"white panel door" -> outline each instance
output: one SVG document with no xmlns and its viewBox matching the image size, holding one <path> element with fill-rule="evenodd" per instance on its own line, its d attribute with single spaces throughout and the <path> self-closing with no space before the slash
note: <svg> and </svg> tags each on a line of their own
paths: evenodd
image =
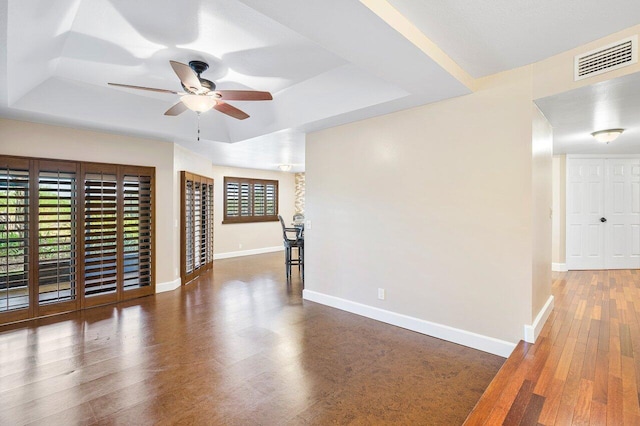
<svg viewBox="0 0 640 426">
<path fill-rule="evenodd" d="M 566 213 L 567 217 L 566 244 L 567 253 L 566 260 L 568 269 L 601 269 L 605 268 L 604 239 L 604 233 L 605 223 L 600 221 L 604 216 L 604 196 L 605 174 L 603 159 L 567 159 L 567 188 Z"/>
<path fill-rule="evenodd" d="M 605 214 L 607 221 L 605 225 L 605 269 L 635 269 L 640 268 L 640 159 L 608 159 L 605 165 L 606 169 Z"/>
</svg>

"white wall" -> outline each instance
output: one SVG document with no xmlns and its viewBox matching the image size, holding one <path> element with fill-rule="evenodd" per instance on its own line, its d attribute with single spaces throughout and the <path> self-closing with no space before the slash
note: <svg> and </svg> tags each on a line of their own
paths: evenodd
<svg viewBox="0 0 640 426">
<path fill-rule="evenodd" d="M 530 68 L 524 68 L 481 80 L 477 93 L 449 100 L 314 133 L 306 138 L 306 218 L 312 221 L 312 229 L 305 230 L 306 282 L 305 297 L 328 296 L 481 335 L 513 344 L 522 338 L 524 324 L 530 323 L 532 316 L 532 130 Z M 386 300 L 377 300 L 377 288 L 386 288 Z"/>
</svg>

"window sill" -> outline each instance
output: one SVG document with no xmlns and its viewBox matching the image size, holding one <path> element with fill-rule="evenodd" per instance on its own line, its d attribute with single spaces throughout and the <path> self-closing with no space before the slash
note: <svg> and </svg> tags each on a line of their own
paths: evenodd
<svg viewBox="0 0 640 426">
<path fill-rule="evenodd" d="M 278 222 L 279 220 L 277 216 L 273 217 L 272 215 L 267 217 L 254 217 L 248 218 L 250 217 L 242 218 L 228 218 L 222 221 L 222 224 L 229 224 L 250 223 L 273 222 Z"/>
</svg>

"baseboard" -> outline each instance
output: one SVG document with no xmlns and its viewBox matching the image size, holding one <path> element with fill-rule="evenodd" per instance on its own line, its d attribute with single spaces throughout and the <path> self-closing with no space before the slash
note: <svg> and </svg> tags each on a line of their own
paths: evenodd
<svg viewBox="0 0 640 426">
<path fill-rule="evenodd" d="M 568 269 L 566 263 L 552 263 L 552 271 L 557 272 L 564 272 L 568 271 Z"/>
<path fill-rule="evenodd" d="M 545 304 L 536 317 L 532 325 L 524 325 L 524 340 L 529 343 L 535 343 L 535 342 L 554 307 L 554 296 L 551 295 Z"/>
<path fill-rule="evenodd" d="M 181 283 L 181 279 L 180 277 L 175 280 L 168 282 L 160 283 L 156 284 L 156 293 L 166 292 L 168 291 L 172 291 L 180 287 Z"/>
<path fill-rule="evenodd" d="M 366 317 L 396 326 L 455 343 L 507 358 L 515 348 L 516 344 L 471 332 L 389 311 L 305 289 L 303 293 L 303 299 L 318 303 Z"/>
<path fill-rule="evenodd" d="M 284 246 L 277 246 L 273 247 L 268 247 L 256 249 L 246 250 L 239 251 L 214 254 L 214 260 L 245 256 L 261 254 L 275 252 L 284 250 Z"/>
</svg>

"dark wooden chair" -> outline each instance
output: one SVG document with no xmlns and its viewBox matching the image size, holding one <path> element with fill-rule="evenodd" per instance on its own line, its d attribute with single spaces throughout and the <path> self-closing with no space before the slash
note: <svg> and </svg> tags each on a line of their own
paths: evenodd
<svg viewBox="0 0 640 426">
<path fill-rule="evenodd" d="M 283 233 L 283 241 L 285 249 L 285 263 L 287 280 L 289 280 L 291 276 L 291 267 L 297 265 L 299 270 L 301 270 L 303 279 L 304 279 L 304 246 L 303 229 L 294 227 L 286 227 L 283 218 L 279 215 L 277 215 L 281 224 Z M 296 249 L 297 257 L 294 256 L 294 249 Z"/>
</svg>

